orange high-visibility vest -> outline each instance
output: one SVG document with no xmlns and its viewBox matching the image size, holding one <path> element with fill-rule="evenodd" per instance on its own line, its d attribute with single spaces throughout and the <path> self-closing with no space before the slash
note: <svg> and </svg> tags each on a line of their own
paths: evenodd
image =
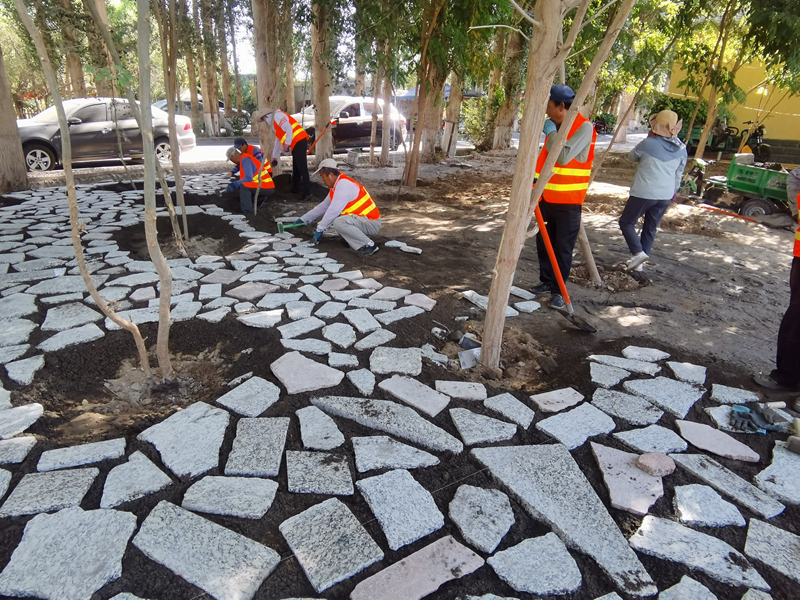
<svg viewBox="0 0 800 600">
<path fill-rule="evenodd" d="M 247 151 L 242 154 L 242 160 L 246 157 L 252 161 L 255 167 L 255 173 L 252 177 L 248 179 L 240 163 L 239 168 L 240 178 L 243 182 L 242 185 L 248 188 L 255 189 L 259 187 L 259 171 L 261 179 L 261 189 L 269 189 L 275 187 L 272 177 L 272 172 L 270 162 L 266 159 L 263 164 L 255 157 L 252 150 L 252 146 L 248 145 Z"/>
<path fill-rule="evenodd" d="M 565 165 L 555 164 L 553 174 L 545 187 L 543 197 L 546 202 L 564 204 L 583 204 L 588 188 L 594 155 L 597 134 L 593 127 L 590 149 L 587 160 L 583 162 L 574 159 Z M 546 143 L 540 152 L 537 162 L 535 176 L 537 179 L 547 158 L 548 153 Z M 572 137 L 582 124 L 589 121 L 578 112 L 568 135 L 568 139 Z"/>
<path fill-rule="evenodd" d="M 794 246 L 793 257 L 800 257 L 800 211 L 798 214 L 799 225 L 796 233 Z M 800 195 L 799 193 L 796 200 L 799 210 L 800 208 Z"/>
<path fill-rule="evenodd" d="M 301 125 L 290 115 L 281 111 L 275 111 L 276 113 L 273 117 L 273 126 L 275 133 L 281 144 L 285 145 L 286 133 L 279 125 L 276 117 L 278 112 L 285 114 L 289 120 L 292 128 L 292 140 L 290 145 L 290 149 L 294 149 L 296 143 L 303 139 L 309 139 L 308 135 Z"/>
<path fill-rule="evenodd" d="M 345 215 L 352 214 L 358 216 L 365 216 L 372 221 L 380 218 L 380 214 L 378 209 L 371 197 L 364 187 L 359 183 L 343 174 L 341 174 L 332 188 L 329 193 L 329 201 L 333 201 L 336 186 L 341 179 L 347 180 L 359 186 L 359 191 L 357 197 L 346 205 L 340 214 Z"/>
</svg>

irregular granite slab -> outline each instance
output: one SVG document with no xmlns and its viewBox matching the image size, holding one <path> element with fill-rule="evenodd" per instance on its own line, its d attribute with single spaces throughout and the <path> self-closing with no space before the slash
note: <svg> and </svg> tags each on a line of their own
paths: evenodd
<svg viewBox="0 0 800 600">
<path fill-rule="evenodd" d="M 493 418 L 477 414 L 469 410 L 461 408 L 451 408 L 449 412 L 452 420 L 466 446 L 478 444 L 498 442 L 510 439 L 515 435 L 517 430 L 516 426 Z"/>
<path fill-rule="evenodd" d="M 340 446 L 345 442 L 345 438 L 331 418 L 319 409 L 313 406 L 308 406 L 296 411 L 300 424 L 302 441 L 305 448 L 315 450 L 330 450 Z"/>
<path fill-rule="evenodd" d="M 230 417 L 228 412 L 201 402 L 197 402 L 169 417 L 165 420 L 145 430 L 137 436 L 138 440 L 150 443 L 158 450 L 164 464 L 178 477 L 195 477 L 218 467 L 220 450 Z"/>
<path fill-rule="evenodd" d="M 0 411 L 0 440 L 6 440 L 15 436 L 23 432 L 36 422 L 43 415 L 43 408 L 41 404 L 35 403 L 31 403 L 23 406 L 8 408 Z"/>
<path fill-rule="evenodd" d="M 251 477 L 234 477 L 206 476 L 188 488 L 185 492 L 181 506 L 191 511 L 250 519 L 261 519 L 271 507 L 279 484 L 270 480 Z"/>
<path fill-rule="evenodd" d="M 144 520 L 132 543 L 148 557 L 217 599 L 250 600 L 267 577 L 281 561 L 278 552 L 168 502 L 162 500 Z"/>
<path fill-rule="evenodd" d="M 524 429 L 528 428 L 532 422 L 535 416 L 535 412 L 514 397 L 509 393 L 504 393 L 487 399 L 483 403 L 485 407 L 516 423 Z"/>
<path fill-rule="evenodd" d="M 432 594 L 447 582 L 468 575 L 481 567 L 484 563 L 482 558 L 458 542 L 451 536 L 446 536 L 399 561 L 359 583 L 351 593 L 350 600 L 419 600 Z"/>
<path fill-rule="evenodd" d="M 11 318 L 0 321 L 2 324 L 3 335 L 0 341 L 0 347 L 20 345 L 27 342 L 31 332 L 37 328 L 38 325 L 26 319 Z"/>
<path fill-rule="evenodd" d="M 321 356 L 329 355 L 331 353 L 332 349 L 330 342 L 311 338 L 305 339 L 281 339 L 282 346 L 288 350 L 295 350 Z"/>
<path fill-rule="evenodd" d="M 703 585 L 687 576 L 683 576 L 679 583 L 665 590 L 659 594 L 659 600 L 717 600 L 717 597 Z"/>
<path fill-rule="evenodd" d="M 325 322 L 315 317 L 309 317 L 309 318 L 291 322 L 277 328 L 281 334 L 282 338 L 287 339 L 295 338 L 306 334 L 321 328 L 325 326 Z"/>
<path fill-rule="evenodd" d="M 398 348 L 378 347 L 370 354 L 370 370 L 376 374 L 388 374 L 397 373 L 407 375 L 416 376 L 420 374 L 422 370 L 422 361 L 421 350 L 418 348 Z"/>
<path fill-rule="evenodd" d="M 605 485 L 609 492 L 611 507 L 637 515 L 646 515 L 653 504 L 664 495 L 664 491 L 661 478 L 649 475 L 635 465 L 638 455 L 621 451 L 592 442 L 590 445 L 603 477 Z"/>
<path fill-rule="evenodd" d="M 724 467 L 714 460 L 704 455 L 698 454 L 675 454 L 670 456 L 680 466 L 699 479 L 716 490 L 722 495 L 766 519 L 772 518 L 783 512 L 785 508 L 781 503 Z"/>
<path fill-rule="evenodd" d="M 486 387 L 482 384 L 478 383 L 455 381 L 445 381 L 437 380 L 435 383 L 435 390 L 455 399 L 474 401 L 481 401 L 487 398 Z"/>
<path fill-rule="evenodd" d="M 9 378 L 20 385 L 31 385 L 35 375 L 45 364 L 44 356 L 39 355 L 12 362 L 6 363 L 5 367 Z"/>
<path fill-rule="evenodd" d="M 289 492 L 298 493 L 334 495 L 350 495 L 354 493 L 352 478 L 346 457 L 322 452 L 286 451 L 287 487 Z"/>
<path fill-rule="evenodd" d="M 346 418 L 368 427 L 396 436 L 434 451 L 447 451 L 459 454 L 463 449 L 463 445 L 459 440 L 422 417 L 412 409 L 390 401 L 331 396 L 310 399 L 311 403 L 330 415 Z"/>
<path fill-rule="evenodd" d="M 727 434 L 707 425 L 690 421 L 676 420 L 681 436 L 696 447 L 727 458 L 749 462 L 759 462 L 761 457 L 748 446 L 740 442 Z"/>
<path fill-rule="evenodd" d="M 584 396 L 572 388 L 565 388 L 544 393 L 532 395 L 530 398 L 542 412 L 557 412 L 575 405 L 583 400 Z"/>
<path fill-rule="evenodd" d="M 298 301 L 304 296 L 298 292 L 294 292 L 292 293 L 271 293 L 264 296 L 257 304 L 258 308 L 271 309 L 276 309 L 284 305 L 288 302 Z"/>
<path fill-rule="evenodd" d="M 338 302 L 333 301 L 323 304 L 314 314 L 317 318 L 332 319 L 336 317 L 345 310 L 347 304 Z M 344 281 L 342 280 L 332 280 L 335 281 Z"/>
<path fill-rule="evenodd" d="M 755 476 L 754 481 L 757 486 L 780 501 L 789 504 L 800 505 L 800 455 L 791 452 L 786 449 L 786 442 L 776 441 L 773 449 L 772 464 Z"/>
<path fill-rule="evenodd" d="M 154 464 L 142 453 L 142 452 L 137 451 L 130 456 L 128 462 L 113 468 L 107 475 L 100 504 L 102 509 L 113 508 L 123 503 L 132 501 L 163 489 L 172 483 L 171 479 Z"/>
<path fill-rule="evenodd" d="M 439 464 L 439 459 L 429 453 L 398 442 L 387 436 L 372 436 L 368 437 L 352 437 L 356 468 L 360 474 L 370 470 L 387 469 L 411 469 L 432 466 Z"/>
<path fill-rule="evenodd" d="M 664 477 L 670 475 L 675 471 L 676 467 L 674 460 L 665 454 L 657 452 L 647 453 L 638 456 L 635 461 L 635 465 L 646 473 L 655 477 Z"/>
<path fill-rule="evenodd" d="M 436 531 L 444 526 L 444 517 L 438 509 L 430 493 L 415 480 L 407 470 L 399 469 L 376 476 L 359 480 L 356 485 L 378 520 L 392 550 L 396 550 Z"/>
<path fill-rule="evenodd" d="M 245 325 L 256 328 L 270 328 L 274 326 L 282 320 L 283 309 L 279 309 L 275 310 L 254 312 L 237 317 L 237 321 Z"/>
<path fill-rule="evenodd" d="M 465 541 L 482 552 L 490 554 L 494 551 L 515 521 L 512 509 L 508 497 L 498 490 L 482 488 L 461 484 L 449 506 L 449 515 L 458 528 Z"/>
<path fill-rule="evenodd" d="M 287 302 L 285 306 L 287 312 L 287 316 L 293 321 L 310 318 L 315 306 L 314 302 L 301 301 Z"/>
<path fill-rule="evenodd" d="M 402 306 L 404 307 L 389 311 L 380 313 L 375 316 L 375 319 L 385 326 L 403 319 L 409 318 L 425 313 L 425 310 L 416 306 Z"/>
<path fill-rule="evenodd" d="M 678 418 L 683 419 L 692 407 L 703 395 L 704 391 L 684 382 L 680 382 L 664 377 L 660 377 L 650 380 L 643 379 L 624 382 L 623 386 L 629 392 L 642 397 Z"/>
<path fill-rule="evenodd" d="M 370 299 L 379 300 L 394 301 L 399 300 L 404 297 L 411 294 L 411 290 L 410 290 L 388 286 L 384 286 L 384 287 L 370 296 Z"/>
<path fill-rule="evenodd" d="M 646 453 L 659 452 L 663 454 L 672 454 L 676 452 L 685 452 L 688 448 L 688 444 L 679 436 L 671 430 L 657 425 L 651 425 L 647 427 L 613 434 L 613 436 L 631 448 L 640 453 Z"/>
<path fill-rule="evenodd" d="M 675 494 L 673 501 L 675 512 L 681 522 L 696 527 L 720 527 L 731 526 L 744 527 L 747 523 L 737 508 L 732 504 L 723 500 L 721 496 L 709 486 L 695 484 L 682 486 L 676 486 L 674 490 Z"/>
<path fill-rule="evenodd" d="M 14 596 L 33 596 L 50 600 L 86 600 L 105 585 L 120 578 L 122 574 L 122 560 L 128 541 L 136 529 L 136 516 L 130 513 L 110 510 L 84 511 L 78 507 L 71 507 L 52 515 L 39 514 L 26 524 L 22 539 L 12 555 L 11 560 L 0 575 L 0 594 Z"/>
<path fill-rule="evenodd" d="M 590 369 L 590 374 L 592 381 L 603 388 L 609 388 L 613 387 L 632 374 L 628 371 L 615 367 L 598 363 L 592 362 L 589 363 Z"/>
<path fill-rule="evenodd" d="M 634 360 L 606 355 L 590 355 L 587 359 L 606 365 L 619 368 L 630 372 L 653 376 L 658 373 L 662 368 L 657 365 L 650 362 Z"/>
<path fill-rule="evenodd" d="M 46 317 L 40 328 L 44 331 L 63 331 L 102 320 L 105 317 L 101 313 L 89 307 L 82 302 L 63 304 L 47 310 Z"/>
<path fill-rule="evenodd" d="M 742 404 L 752 402 L 760 402 L 759 396 L 755 393 L 751 391 L 726 386 L 718 384 L 712 384 L 711 399 L 722 404 Z"/>
<path fill-rule="evenodd" d="M 112 460 L 124 456 L 126 445 L 125 437 L 111 440 L 46 451 L 40 456 L 37 467 L 38 472 L 50 471 L 85 465 L 107 460 Z"/>
<path fill-rule="evenodd" d="M 260 477 L 278 477 L 290 419 L 286 417 L 275 418 L 240 419 L 237 424 L 237 432 L 225 468 L 225 475 L 244 475 Z"/>
<path fill-rule="evenodd" d="M 0 364 L 6 364 L 16 360 L 27 353 L 31 346 L 28 344 L 21 344 L 17 345 L 0 347 Z"/>
<path fill-rule="evenodd" d="M 620 419 L 632 425 L 640 426 L 653 424 L 659 421 L 663 415 L 663 411 L 658 408 L 648 401 L 640 397 L 616 391 L 599 388 L 594 393 L 592 399 L 592 405 L 612 416 Z"/>
<path fill-rule="evenodd" d="M 278 400 L 280 395 L 280 389 L 269 381 L 259 377 L 253 377 L 216 400 L 217 403 L 245 417 L 256 417 L 262 414 Z"/>
<path fill-rule="evenodd" d="M 66 508 L 79 506 L 95 479 L 99 473 L 98 468 L 88 468 L 42 473 L 30 473 L 23 476 L 0 509 L 0 517 L 14 517 L 56 511 Z"/>
<path fill-rule="evenodd" d="M 351 370 L 347 373 L 347 377 L 363 396 L 367 396 L 373 393 L 376 382 L 375 375 L 367 369 Z"/>
<path fill-rule="evenodd" d="M 321 593 L 330 587 L 353 576 L 373 564 L 383 559 L 384 555 L 380 548 L 348 508 L 339 499 L 329 499 L 306 510 L 280 523 L 279 529 L 304 572 L 317 593 Z"/>
<path fill-rule="evenodd" d="M 668 361 L 667 364 L 678 379 L 696 385 L 704 385 L 706 377 L 706 368 L 701 366 L 688 363 L 681 363 L 670 361 Z"/>
<path fill-rule="evenodd" d="M 404 402 L 414 407 L 428 415 L 434 417 L 442 411 L 450 401 L 449 397 L 434 390 L 422 383 L 412 378 L 396 375 L 379 383 L 378 387 Z"/>
<path fill-rule="evenodd" d="M 487 561 L 499 577 L 517 591 L 540 595 L 559 595 L 575 593 L 580 587 L 583 580 L 578 566 L 559 537 L 551 532 L 542 537 L 530 538 L 491 557 Z"/>
<path fill-rule="evenodd" d="M 590 484 L 565 446 L 559 444 L 530 446 L 513 446 L 473 449 L 472 454 L 480 463 L 489 468 L 493 476 L 500 481 L 533 517 L 550 525 L 568 546 L 590 556 L 622 591 L 639 598 L 655 595 L 658 590 Z"/>
<path fill-rule="evenodd" d="M 32 293 L 15 293 L 0 299 L 0 321 L 9 320 L 28 315 L 39 312 L 36 303 L 36 294 Z M 85 284 L 80 290 L 70 290 L 71 292 L 80 291 L 85 291 Z"/>
<path fill-rule="evenodd" d="M 19 464 L 24 460 L 37 441 L 35 437 L 31 436 L 22 436 L 0 441 L 0 465 L 11 464 Z"/>
<path fill-rule="evenodd" d="M 64 348 L 97 340 L 102 338 L 105 334 L 95 323 L 90 323 L 85 325 L 64 331 L 58 333 L 39 344 L 37 347 L 41 352 L 52 352 L 60 350 Z"/>
<path fill-rule="evenodd" d="M 322 334 L 325 339 L 339 347 L 345 349 L 350 347 L 356 342 L 357 338 L 355 331 L 352 326 L 342 323 L 335 323 L 322 328 Z"/>
<path fill-rule="evenodd" d="M 629 539 L 631 547 L 645 554 L 682 565 L 705 574 L 715 580 L 727 585 L 747 587 L 768 591 L 771 587 L 752 566 L 743 555 L 730 545 L 719 539 L 691 529 L 673 521 L 647 515 L 644 519 L 640 528 Z"/>
<path fill-rule="evenodd" d="M 344 377 L 344 373 L 308 358 L 295 351 L 285 354 L 270 365 L 271 370 L 276 377 L 284 386 L 289 394 L 295 394 L 333 387 L 339 384 Z"/>
<path fill-rule="evenodd" d="M 536 424 L 536 428 L 559 441 L 572 450 L 584 444 L 589 437 L 605 434 L 612 432 L 616 426 L 612 418 L 592 405 L 585 403 L 571 410 L 540 421 Z"/>
<path fill-rule="evenodd" d="M 745 554 L 751 558 L 767 565 L 795 582 L 800 583 L 800 537 L 789 532 L 756 519 L 750 519 L 745 547 Z M 756 586 L 751 586 L 758 589 L 770 589 Z"/>
<path fill-rule="evenodd" d="M 389 342 L 396 338 L 396 334 L 386 329 L 379 329 L 364 337 L 355 344 L 355 349 L 360 351 L 375 348 Z"/>
<path fill-rule="evenodd" d="M 489 299 L 488 296 L 483 296 L 472 290 L 467 290 L 462 293 L 463 298 L 467 300 L 471 303 L 485 311 L 488 309 L 488 303 Z M 518 311 L 508 306 L 507 305 L 505 312 L 505 317 L 511 317 L 519 315 Z"/>
<path fill-rule="evenodd" d="M 635 346 L 629 346 L 622 350 L 623 356 L 628 359 L 647 362 L 655 362 L 669 358 L 670 354 L 660 350 Z"/>
<path fill-rule="evenodd" d="M 245 301 L 254 302 L 261 299 L 266 295 L 279 289 L 278 286 L 267 283 L 259 282 L 248 282 L 227 291 L 226 295 L 241 301 Z"/>
</svg>

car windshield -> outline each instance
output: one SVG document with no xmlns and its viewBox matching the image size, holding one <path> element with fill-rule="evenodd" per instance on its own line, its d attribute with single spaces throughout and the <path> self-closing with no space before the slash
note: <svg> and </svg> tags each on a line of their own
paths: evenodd
<svg viewBox="0 0 800 600">
<path fill-rule="evenodd" d="M 153 118 L 168 118 L 168 113 L 155 106 L 151 106 L 151 113 Z"/>
<path fill-rule="evenodd" d="M 58 122 L 56 109 L 55 106 L 51 106 L 35 116 L 30 118 L 30 121 L 38 123 L 49 124 L 54 124 Z M 68 100 L 63 102 L 63 105 L 67 118 L 78 108 L 86 104 L 86 100 Z"/>
</svg>

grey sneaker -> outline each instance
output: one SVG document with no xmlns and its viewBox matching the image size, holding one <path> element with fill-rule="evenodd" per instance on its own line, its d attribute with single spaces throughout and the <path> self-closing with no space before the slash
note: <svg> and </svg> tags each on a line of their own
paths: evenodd
<svg viewBox="0 0 800 600">
<path fill-rule="evenodd" d="M 563 309 L 566 307 L 565 302 L 561 294 L 557 293 L 553 293 L 549 302 L 549 306 L 554 309 Z"/>
</svg>

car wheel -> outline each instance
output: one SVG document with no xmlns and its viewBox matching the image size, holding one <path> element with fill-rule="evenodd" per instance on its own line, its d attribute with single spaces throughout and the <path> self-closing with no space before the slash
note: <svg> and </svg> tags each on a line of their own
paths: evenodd
<svg viewBox="0 0 800 600">
<path fill-rule="evenodd" d="M 155 141 L 155 150 L 157 161 L 164 163 L 172 161 L 172 156 L 171 147 L 168 138 L 160 138 Z"/>
<path fill-rule="evenodd" d="M 26 165 L 29 171 L 49 171 L 55 168 L 56 161 L 54 153 L 48 148 L 42 145 L 31 145 L 25 147 L 25 159 Z"/>
</svg>

